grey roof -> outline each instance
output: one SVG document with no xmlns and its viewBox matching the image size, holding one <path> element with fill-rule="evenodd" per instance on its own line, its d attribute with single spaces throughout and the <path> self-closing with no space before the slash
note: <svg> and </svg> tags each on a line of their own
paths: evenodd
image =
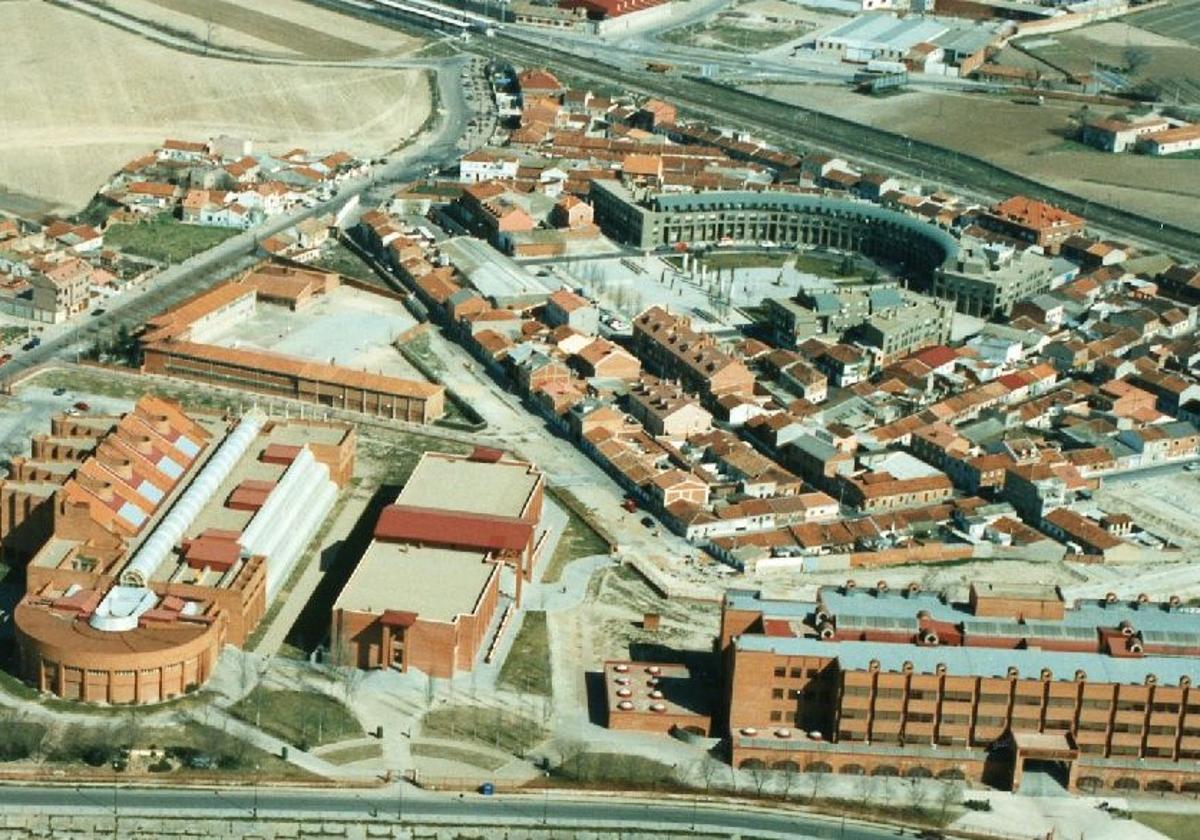
<svg viewBox="0 0 1200 840">
<path fill-rule="evenodd" d="M 871 309 L 873 313 L 878 312 L 881 310 L 898 308 L 904 305 L 904 299 L 900 291 L 895 288 L 884 288 L 882 289 L 873 289 L 868 292 L 871 304 Z"/>
<path fill-rule="evenodd" d="M 824 641 L 811 638 L 743 635 L 735 641 L 739 650 L 771 652 L 781 655 L 837 658 L 843 670 L 868 670 L 872 661 L 878 661 L 882 671 L 900 672 L 906 662 L 910 662 L 915 673 L 935 673 L 938 665 L 944 665 L 950 674 L 990 677 L 1005 677 L 1009 667 L 1016 667 L 1022 677 L 1037 677 L 1043 669 L 1049 669 L 1056 678 L 1073 680 L 1076 670 L 1083 669 L 1091 681 L 1142 685 L 1148 675 L 1153 674 L 1161 684 L 1175 685 L 1185 676 L 1194 681 L 1200 678 L 1200 660 L 1189 657 L 1152 656 L 1120 658 L 1094 653 L 1046 651 L 1038 648 L 1016 649 L 996 649 L 980 647 L 940 647 L 848 641 Z"/>
<path fill-rule="evenodd" d="M 836 294 L 828 292 L 815 292 L 811 297 L 815 311 L 822 314 L 830 314 L 839 312 L 842 306 L 842 301 Z"/>
<path fill-rule="evenodd" d="M 807 194 L 771 191 L 762 192 L 742 191 L 709 191 L 697 193 L 680 193 L 658 194 L 651 198 L 653 210 L 672 212 L 708 212 L 737 208 L 786 210 L 827 216 L 850 216 L 893 225 L 905 229 L 939 247 L 947 260 L 956 258 L 960 248 L 959 242 L 952 234 L 922 219 L 865 202 Z"/>
<path fill-rule="evenodd" d="M 823 462 L 829 460 L 839 452 L 836 447 L 812 435 L 807 434 L 796 438 L 790 445 L 814 457 Z"/>
</svg>

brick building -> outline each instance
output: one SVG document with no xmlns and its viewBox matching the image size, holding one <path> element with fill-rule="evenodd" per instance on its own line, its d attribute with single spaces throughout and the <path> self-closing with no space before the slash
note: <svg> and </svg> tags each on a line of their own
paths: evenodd
<svg viewBox="0 0 1200 840">
<path fill-rule="evenodd" d="M 1068 788 L 1187 791 L 1200 789 L 1200 697 L 1193 690 L 1200 650 L 1200 617 L 1179 609 L 1179 602 L 1120 601 L 1114 596 L 1068 605 L 1055 587 L 975 584 L 965 604 L 913 587 L 895 593 L 882 584 L 868 591 L 849 584 L 822 588 L 814 602 L 768 600 L 754 592 L 730 591 L 724 601 L 719 642 L 726 668 L 725 709 L 734 766 L 764 765 L 841 773 L 965 779 L 1017 790 L 1027 769 L 1045 770 Z"/>
<path fill-rule="evenodd" d="M 254 629 L 303 554 L 353 470 L 356 435 L 350 427 L 340 424 L 272 420 L 254 411 L 232 424 L 216 417 L 188 416 L 174 403 L 146 395 L 125 416 L 55 418 L 53 439 L 43 438 L 3 484 L 6 497 L 19 485 L 30 495 L 41 485 L 36 517 L 5 522 L 5 540 L 13 529 L 36 522 L 41 543 L 25 565 L 26 593 L 13 613 L 21 676 L 41 690 L 68 699 L 111 704 L 154 703 L 189 691 L 205 683 L 224 644 L 241 645 Z M 27 528 L 27 546 L 35 541 Z"/>
<path fill-rule="evenodd" d="M 529 463 L 508 459 L 496 450 L 478 449 L 468 457 L 426 451 L 394 503 L 381 512 L 372 541 L 334 604 L 332 620 L 333 650 L 340 661 L 362 668 L 415 668 L 434 678 L 450 678 L 460 671 L 470 671 L 483 652 L 490 634 L 501 632 L 495 625 L 496 611 L 519 607 L 522 583 L 531 579 L 544 534 L 540 530 L 545 476 Z"/>
</svg>

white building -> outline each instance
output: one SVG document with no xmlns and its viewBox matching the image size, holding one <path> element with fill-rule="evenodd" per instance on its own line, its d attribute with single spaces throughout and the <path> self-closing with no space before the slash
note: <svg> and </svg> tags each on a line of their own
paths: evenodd
<svg viewBox="0 0 1200 840">
<path fill-rule="evenodd" d="M 499 154 L 485 150 L 476 150 L 464 156 L 460 162 L 460 183 L 475 183 L 493 180 L 511 180 L 517 176 L 519 162 L 517 158 Z"/>
<path fill-rule="evenodd" d="M 1190 125 L 1147 135 L 1138 140 L 1138 148 L 1145 153 L 1152 156 L 1163 156 L 1198 150 L 1200 150 L 1200 125 Z"/>
</svg>

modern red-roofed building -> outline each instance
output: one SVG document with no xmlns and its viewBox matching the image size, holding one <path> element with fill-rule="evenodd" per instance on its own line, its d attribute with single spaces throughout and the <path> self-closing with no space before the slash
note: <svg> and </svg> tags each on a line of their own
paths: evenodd
<svg viewBox="0 0 1200 840">
<path fill-rule="evenodd" d="M 1085 225 L 1084 219 L 1052 205 L 1023 196 L 1015 196 L 993 206 L 989 211 L 979 217 L 979 225 L 984 228 L 1009 237 L 1043 247 L 1052 252 L 1057 252 L 1059 245 L 1067 239 L 1083 232 Z"/>
<path fill-rule="evenodd" d="M 481 448 L 466 456 L 426 452 L 396 500 L 380 513 L 373 539 L 334 605 L 332 624 L 335 656 L 342 662 L 364 668 L 418 669 L 434 678 L 450 678 L 460 671 L 470 671 L 508 625 L 505 617 L 495 622 L 497 609 L 504 600 L 518 608 L 523 583 L 531 579 L 544 535 L 540 530 L 544 484 L 543 474 L 529 463 L 505 457 L 501 451 Z"/>
</svg>

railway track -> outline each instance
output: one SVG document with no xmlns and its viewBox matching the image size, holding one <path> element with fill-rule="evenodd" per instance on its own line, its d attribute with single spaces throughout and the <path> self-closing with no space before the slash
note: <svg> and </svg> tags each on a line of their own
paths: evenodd
<svg viewBox="0 0 1200 840">
<path fill-rule="evenodd" d="M 1107 206 L 1029 178 L 970 155 L 791 104 L 787 104 L 694 77 L 634 72 L 593 60 L 577 58 L 570 53 L 505 32 L 471 44 L 466 48 L 523 65 L 538 61 L 579 78 L 670 100 L 690 115 L 755 131 L 793 151 L 826 151 L 876 167 L 883 167 L 939 184 L 969 196 L 990 202 L 1019 193 L 1040 199 L 1087 218 L 1090 225 L 1110 235 L 1168 253 L 1182 261 L 1200 260 L 1200 233 L 1121 209 Z"/>
</svg>

